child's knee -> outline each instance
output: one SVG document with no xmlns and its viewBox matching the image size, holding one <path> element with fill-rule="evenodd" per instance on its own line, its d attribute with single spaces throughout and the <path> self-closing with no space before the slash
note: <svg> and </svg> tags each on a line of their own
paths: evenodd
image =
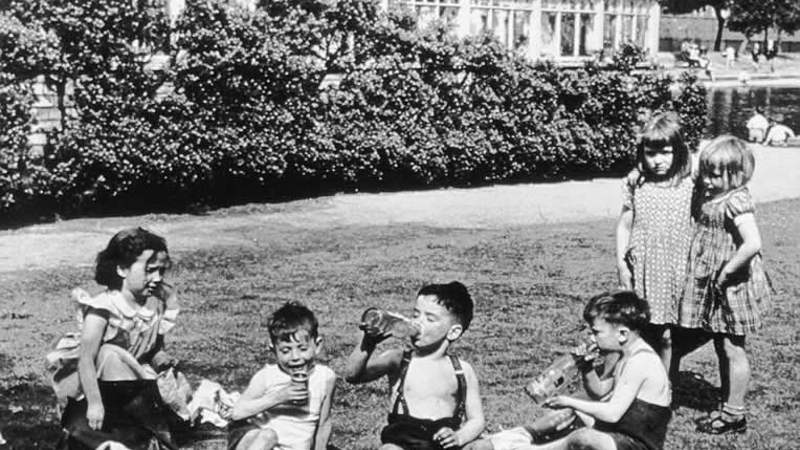
<svg viewBox="0 0 800 450">
<path fill-rule="evenodd" d="M 673 346 L 673 342 L 672 329 L 666 326 L 662 332 L 660 339 L 662 347 L 670 348 Z"/>
<path fill-rule="evenodd" d="M 268 428 L 266 429 L 255 430 L 256 433 L 247 449 L 272 450 L 278 443 L 278 438 L 277 433 L 273 430 Z"/>
<path fill-rule="evenodd" d="M 746 358 L 746 354 L 743 339 L 731 338 L 725 338 L 723 341 L 723 348 L 725 353 L 729 359 L 739 359 Z"/>
<path fill-rule="evenodd" d="M 567 438 L 566 442 L 567 448 L 572 449 L 577 449 L 594 448 L 590 446 L 594 443 L 596 437 L 590 428 L 582 428 L 571 433 Z"/>
</svg>

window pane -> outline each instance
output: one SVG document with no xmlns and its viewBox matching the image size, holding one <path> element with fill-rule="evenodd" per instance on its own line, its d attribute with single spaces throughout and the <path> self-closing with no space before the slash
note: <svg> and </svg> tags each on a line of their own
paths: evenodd
<svg viewBox="0 0 800 450">
<path fill-rule="evenodd" d="M 606 14 L 604 17 L 603 38 L 603 48 L 608 54 L 618 47 L 618 43 L 616 41 L 616 29 L 618 21 L 618 16 Z"/>
<path fill-rule="evenodd" d="M 514 21 L 513 38 L 514 50 L 520 53 L 526 52 L 530 41 L 530 31 L 529 29 L 531 13 L 528 11 L 514 11 Z"/>
<path fill-rule="evenodd" d="M 508 40 L 508 28 L 509 22 L 508 18 L 509 12 L 505 10 L 494 10 L 493 15 L 492 28 L 495 36 L 506 48 L 510 47 Z"/>
<path fill-rule="evenodd" d="M 552 56 L 556 54 L 556 50 L 555 45 L 556 41 L 555 36 L 555 31 L 557 15 L 555 12 L 543 12 L 541 16 L 541 29 L 542 34 L 541 39 L 542 44 L 541 55 L 550 55 Z"/>
<path fill-rule="evenodd" d="M 575 45 L 574 41 L 575 37 L 574 35 L 575 31 L 575 14 L 569 13 L 563 13 L 561 19 L 561 50 L 560 54 L 563 56 L 573 56 Z"/>
<path fill-rule="evenodd" d="M 622 36 L 623 42 L 630 43 L 634 42 L 634 36 L 632 35 L 633 29 L 633 17 L 629 15 L 625 15 L 623 18 L 623 25 Z"/>
<path fill-rule="evenodd" d="M 593 35 L 594 29 L 594 14 L 581 14 L 580 17 L 579 46 L 579 55 L 586 56 L 595 50 L 599 50 L 596 45 L 592 45 L 590 41 Z"/>
<path fill-rule="evenodd" d="M 638 47 L 643 49 L 645 46 L 645 40 L 647 32 L 648 16 L 636 16 L 636 34 L 637 34 L 635 42 Z"/>
</svg>

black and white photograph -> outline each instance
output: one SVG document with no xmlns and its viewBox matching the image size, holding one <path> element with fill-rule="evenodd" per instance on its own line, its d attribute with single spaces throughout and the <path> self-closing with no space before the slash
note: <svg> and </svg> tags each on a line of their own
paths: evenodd
<svg viewBox="0 0 800 450">
<path fill-rule="evenodd" d="M 0 450 L 681 450 L 685 449 L 788 450 L 800 448 L 800 327 L 800 0 L 0 0 Z"/>
</svg>

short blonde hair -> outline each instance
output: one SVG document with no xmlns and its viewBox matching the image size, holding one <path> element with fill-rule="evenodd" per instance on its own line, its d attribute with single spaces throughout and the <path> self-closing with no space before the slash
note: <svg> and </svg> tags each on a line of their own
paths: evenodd
<svg viewBox="0 0 800 450">
<path fill-rule="evenodd" d="M 753 174 L 755 166 L 754 154 L 746 142 L 732 135 L 723 135 L 714 139 L 702 150 L 699 160 L 699 172 L 701 176 L 711 170 L 716 168 L 721 169 L 726 190 L 731 190 L 742 186 L 749 182 Z"/>
</svg>

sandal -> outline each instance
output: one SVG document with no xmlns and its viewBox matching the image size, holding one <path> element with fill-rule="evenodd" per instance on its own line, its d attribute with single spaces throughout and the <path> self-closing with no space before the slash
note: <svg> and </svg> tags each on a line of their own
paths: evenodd
<svg viewBox="0 0 800 450">
<path fill-rule="evenodd" d="M 721 414 L 713 418 L 709 416 L 706 421 L 700 422 L 697 427 L 697 431 L 708 434 L 718 435 L 728 433 L 736 433 L 738 434 L 745 433 L 747 429 L 747 424 L 746 417 L 742 416 L 738 419 L 731 421 L 725 418 L 725 415 Z"/>
<path fill-rule="evenodd" d="M 696 425 L 703 426 L 721 417 L 723 413 L 721 410 L 714 410 L 708 414 L 699 418 L 695 420 Z"/>
</svg>

